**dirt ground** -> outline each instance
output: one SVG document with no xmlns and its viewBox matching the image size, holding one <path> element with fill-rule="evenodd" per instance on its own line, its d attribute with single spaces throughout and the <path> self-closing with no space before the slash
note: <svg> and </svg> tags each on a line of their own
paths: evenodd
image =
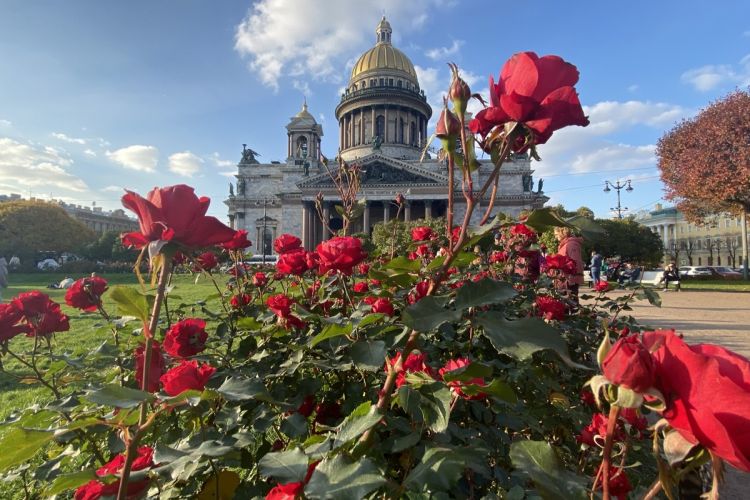
<svg viewBox="0 0 750 500">
<path fill-rule="evenodd" d="M 634 302 L 631 314 L 643 325 L 661 329 L 674 329 L 684 334 L 687 343 L 714 343 L 750 358 L 750 293 L 687 291 L 671 291 L 659 292 L 662 299 L 662 307 L 658 308 L 645 301 Z M 721 499 L 740 500 L 750 498 L 750 474 L 741 472 L 728 465 L 727 480 L 721 492 Z"/>
</svg>

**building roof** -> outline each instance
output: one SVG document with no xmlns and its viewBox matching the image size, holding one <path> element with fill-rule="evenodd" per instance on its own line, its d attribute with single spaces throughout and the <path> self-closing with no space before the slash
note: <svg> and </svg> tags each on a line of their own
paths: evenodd
<svg viewBox="0 0 750 500">
<path fill-rule="evenodd" d="M 377 36 L 376 45 L 361 55 L 355 64 L 352 71 L 350 82 L 353 82 L 360 77 L 366 74 L 378 72 L 385 70 L 399 72 L 416 84 L 417 82 L 417 75 L 413 63 L 404 53 L 392 46 L 390 39 L 391 26 L 384 16 L 376 30 Z"/>
</svg>

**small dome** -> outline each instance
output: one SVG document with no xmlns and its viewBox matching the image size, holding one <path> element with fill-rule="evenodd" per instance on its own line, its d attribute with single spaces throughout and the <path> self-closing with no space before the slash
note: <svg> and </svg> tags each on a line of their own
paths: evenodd
<svg viewBox="0 0 750 500">
<path fill-rule="evenodd" d="M 314 121 L 315 121 L 314 117 L 308 112 L 308 107 L 305 100 L 302 108 L 300 112 L 298 112 L 295 116 L 295 118 L 310 119 Z"/>
</svg>

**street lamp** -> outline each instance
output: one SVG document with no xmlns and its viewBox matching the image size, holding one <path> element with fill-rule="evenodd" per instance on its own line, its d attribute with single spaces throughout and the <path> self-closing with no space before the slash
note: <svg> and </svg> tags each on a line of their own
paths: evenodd
<svg viewBox="0 0 750 500">
<path fill-rule="evenodd" d="M 270 249 L 268 243 L 266 239 L 267 223 L 267 205 L 275 206 L 275 199 L 272 197 L 268 198 L 263 196 L 263 198 L 255 202 L 256 206 L 260 206 L 262 203 L 263 209 L 263 214 L 262 233 L 261 237 L 262 243 L 261 247 L 262 249 L 262 264 L 265 265 L 265 261 L 267 253 Z"/>
<path fill-rule="evenodd" d="M 617 212 L 617 217 L 622 220 L 623 216 L 623 213 L 629 209 L 626 207 L 622 207 L 621 204 L 620 192 L 624 187 L 627 192 L 632 192 L 633 190 L 630 178 L 626 182 L 622 183 L 619 180 L 615 183 L 605 180 L 605 186 L 603 192 L 609 193 L 612 189 L 616 190 L 617 196 L 617 206 L 610 209 Z"/>
</svg>

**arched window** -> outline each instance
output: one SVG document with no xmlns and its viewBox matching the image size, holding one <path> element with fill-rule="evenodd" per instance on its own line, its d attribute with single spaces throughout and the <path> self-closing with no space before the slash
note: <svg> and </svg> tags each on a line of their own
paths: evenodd
<svg viewBox="0 0 750 500">
<path fill-rule="evenodd" d="M 378 115 L 376 118 L 375 135 L 379 137 L 381 141 L 385 141 L 385 120 L 383 115 Z"/>
<path fill-rule="evenodd" d="M 269 255 L 273 254 L 273 230 L 271 227 L 267 227 L 263 229 L 262 228 L 263 236 L 262 255 Z"/>
<path fill-rule="evenodd" d="M 299 158 L 307 158 L 308 154 L 308 142 L 306 137 L 301 136 L 297 139 L 296 156 Z"/>
</svg>

